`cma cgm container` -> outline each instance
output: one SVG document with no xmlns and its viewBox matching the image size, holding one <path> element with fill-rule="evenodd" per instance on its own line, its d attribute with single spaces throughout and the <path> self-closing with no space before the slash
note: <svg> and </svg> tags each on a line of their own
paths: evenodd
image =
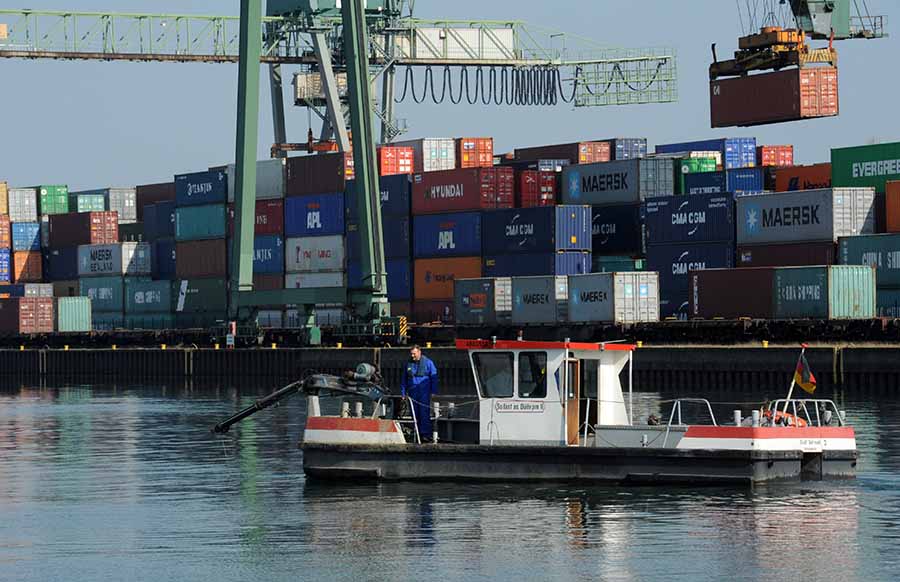
<svg viewBox="0 0 900 582">
<path fill-rule="evenodd" d="M 90 332 L 92 329 L 92 305 L 90 299 L 85 297 L 61 297 L 56 302 L 56 326 L 55 331 L 62 333 L 79 333 Z"/>
<path fill-rule="evenodd" d="M 724 171 L 691 173 L 683 176 L 683 190 L 684 194 L 740 193 L 759 193 L 766 190 L 767 168 L 743 168 Z"/>
<path fill-rule="evenodd" d="M 551 324 L 566 321 L 568 316 L 568 276 L 542 276 L 540 277 L 513 277 L 512 282 L 512 309 L 511 320 L 514 325 Z"/>
<path fill-rule="evenodd" d="M 618 272 L 616 273 L 592 274 L 572 276 L 568 277 L 568 321 L 574 323 L 598 323 L 605 322 L 629 324 L 643 322 L 654 322 L 659 320 L 659 278 L 657 273 L 647 272 Z"/>
<path fill-rule="evenodd" d="M 839 236 L 851 236 L 874 233 L 874 191 L 870 188 L 835 188 L 829 189 L 737 197 L 736 202 L 737 243 L 741 245 L 814 241 L 836 241 Z"/>
<path fill-rule="evenodd" d="M 38 283 L 42 281 L 42 254 L 37 251 L 19 251 L 12 253 L 12 259 L 13 267 L 11 281 L 14 283 Z"/>
<path fill-rule="evenodd" d="M 345 185 L 345 181 L 353 178 L 353 157 L 351 153 L 329 153 L 331 154 L 310 155 L 288 158 L 286 162 L 286 183 L 285 196 L 292 196 L 333 192 L 343 192 Z"/>
<path fill-rule="evenodd" d="M 757 146 L 757 166 L 784 167 L 792 167 L 794 164 L 794 149 L 792 145 L 766 145 L 762 146 Z"/>
<path fill-rule="evenodd" d="M 592 251 L 594 255 L 637 256 L 644 255 L 643 219 L 641 204 L 630 204 L 628 205 L 593 207 L 592 212 Z"/>
<path fill-rule="evenodd" d="M 389 301 L 409 301 L 412 297 L 412 265 L 408 260 L 400 259 L 386 260 L 387 288 Z M 351 289 L 360 289 L 364 287 L 361 265 L 357 262 L 349 262 L 347 269 L 347 287 Z"/>
<path fill-rule="evenodd" d="M 400 174 L 408 175 L 414 173 L 414 150 L 410 147 L 386 146 L 381 146 L 377 148 L 377 156 L 380 176 L 402 175 Z"/>
<path fill-rule="evenodd" d="M 342 271 L 345 265 L 345 244 L 344 237 L 339 235 L 331 236 L 289 238 L 285 242 L 285 269 L 287 273 L 307 272 Z"/>
<path fill-rule="evenodd" d="M 822 242 L 813 242 L 778 244 L 750 245 L 738 245 L 736 253 L 736 267 L 743 267 L 806 266 L 811 265 L 828 265 L 835 264 L 835 244 L 829 240 Z"/>
<path fill-rule="evenodd" d="M 674 160 L 661 158 L 618 161 L 586 165 L 572 165 L 563 169 L 562 184 L 562 202 L 568 204 L 611 205 L 633 203 L 639 203 L 647 199 L 674 195 L 675 189 Z"/>
<path fill-rule="evenodd" d="M 175 211 L 176 209 L 174 201 L 163 201 L 161 202 L 147 205 L 144 209 L 144 234 L 145 240 L 151 242 L 159 239 L 175 237 Z"/>
<path fill-rule="evenodd" d="M 413 293 L 416 301 L 425 300 L 431 300 L 452 301 L 454 296 L 453 291 L 455 279 L 463 279 L 478 278 L 482 276 L 482 266 L 480 257 L 459 257 L 455 258 L 429 259 L 418 259 L 414 261 L 413 270 Z"/>
<path fill-rule="evenodd" d="M 567 251 L 590 251 L 592 247 L 591 229 L 592 211 L 591 206 L 578 206 L 565 205 L 552 207 L 490 211 L 482 214 L 483 252 L 489 255 L 516 253 L 549 253 Z"/>
<path fill-rule="evenodd" d="M 837 69 L 832 67 L 807 67 L 710 81 L 711 127 L 717 128 L 775 123 L 822 117 L 836 116 L 839 112 L 838 77 Z"/>
<path fill-rule="evenodd" d="M 647 155 L 648 147 L 646 138 L 620 138 L 601 140 L 610 143 L 610 160 L 625 160 L 629 159 L 642 158 Z"/>
<path fill-rule="evenodd" d="M 821 163 L 812 165 L 775 168 L 775 191 L 780 192 L 823 189 L 832 187 L 832 167 L 830 163 Z"/>
<path fill-rule="evenodd" d="M 80 280 L 80 296 L 91 298 L 93 313 L 115 313 L 122 314 L 124 309 L 124 277 L 118 277 L 106 277 L 86 278 Z"/>
<path fill-rule="evenodd" d="M 175 249 L 175 276 L 180 279 L 189 279 L 211 277 L 226 277 L 228 272 L 226 240 L 222 239 L 200 241 L 177 242 Z"/>
<path fill-rule="evenodd" d="M 112 244 L 119 241 L 119 231 L 116 212 L 91 212 L 89 213 L 74 213 L 54 215 L 49 217 L 49 243 L 51 248 L 60 248 L 85 244 Z"/>
<path fill-rule="evenodd" d="M 227 197 L 227 177 L 224 171 L 215 170 L 178 175 L 174 177 L 176 201 L 178 207 L 217 204 L 225 204 Z"/>
<path fill-rule="evenodd" d="M 54 298 L 23 297 L 17 298 L 0 299 L 0 332 L 7 334 L 33 334 L 54 333 Z"/>
<path fill-rule="evenodd" d="M 482 251 L 482 217 L 487 218 L 489 213 L 483 213 L 461 213 L 439 214 L 417 216 L 413 218 L 413 257 L 418 258 L 427 258 L 480 255 Z M 388 229 L 385 233 L 385 238 L 389 238 L 393 235 Z"/>
<path fill-rule="evenodd" d="M 724 169 L 747 168 L 756 166 L 756 148 L 757 144 L 755 138 L 721 138 L 716 139 L 656 145 L 655 151 L 659 154 L 699 151 L 715 151 L 720 152 Z"/>
<path fill-rule="evenodd" d="M 164 201 L 175 201 L 175 187 L 174 182 L 150 184 L 136 186 L 135 190 L 136 196 L 136 203 L 137 221 L 144 221 L 143 214 L 145 205 L 153 204 Z"/>
<path fill-rule="evenodd" d="M 44 278 L 50 281 L 60 281 L 78 278 L 78 247 L 64 247 L 59 249 L 47 249 L 43 251 L 43 262 Z"/>
<path fill-rule="evenodd" d="M 155 281 L 133 278 L 126 278 L 124 288 L 124 310 L 126 314 L 170 313 L 174 310 L 173 295 L 173 281 Z"/>
<path fill-rule="evenodd" d="M 563 144 L 530 147 L 526 148 L 517 148 L 514 154 L 516 160 L 526 161 L 542 159 L 567 159 L 573 164 L 591 164 L 601 162 L 607 162 L 612 159 L 610 143 L 606 141 L 588 141 Z"/>
<path fill-rule="evenodd" d="M 495 278 L 460 279 L 455 282 L 454 295 L 454 311 L 456 323 L 460 325 L 500 325 L 510 323 L 512 307 L 512 279 L 508 277 Z"/>
<path fill-rule="evenodd" d="M 734 249 L 730 244 L 723 242 L 711 243 L 679 243 L 647 246 L 647 270 L 659 272 L 660 300 L 660 317 L 683 319 L 688 316 L 688 294 L 689 282 L 688 275 L 689 271 L 717 268 L 730 268 L 734 266 Z"/>
<path fill-rule="evenodd" d="M 64 185 L 42 185 L 37 187 L 38 195 L 38 207 L 40 215 L 63 214 L 69 212 L 68 203 L 68 188 Z"/>
<path fill-rule="evenodd" d="M 176 208 L 175 215 L 175 237 L 178 242 L 226 238 L 226 204 L 210 204 L 181 207 Z"/>
<path fill-rule="evenodd" d="M 151 243 L 153 246 L 151 254 L 153 269 L 152 275 L 154 279 L 163 279 L 170 280 L 176 278 L 176 243 L 174 239 L 170 238 L 168 239 L 160 239 Z M 200 243 L 182 243 L 187 244 L 195 245 Z"/>
<path fill-rule="evenodd" d="M 385 258 L 409 258 L 411 254 L 411 220 L 410 216 L 400 217 L 392 217 L 382 216 L 382 227 Z M 356 223 L 348 223 L 346 229 L 347 256 L 349 260 L 355 260 L 359 258 L 361 251 L 361 238 L 360 225 Z"/>
<path fill-rule="evenodd" d="M 23 251 L 40 250 L 41 246 L 41 228 L 39 223 L 13 223 L 11 228 L 12 242 L 12 250 L 17 251 Z"/>
<path fill-rule="evenodd" d="M 500 166 L 493 168 L 462 169 L 414 174 L 412 182 L 412 214 L 426 214 L 502 208 L 511 208 L 514 203 L 514 172 L 511 168 Z"/>
<path fill-rule="evenodd" d="M 285 215 L 285 233 L 287 237 L 336 235 L 344 233 L 344 195 L 340 193 L 333 194 L 323 194 L 288 197 L 285 201 L 284 211 Z"/>
<path fill-rule="evenodd" d="M 285 159 L 270 159 L 256 162 L 255 200 L 265 200 L 283 198 L 285 189 Z M 229 164 L 226 169 L 227 185 L 227 200 L 231 203 L 235 202 L 236 186 L 235 178 L 236 174 L 236 164 Z"/>
<path fill-rule="evenodd" d="M 734 209 L 734 197 L 730 194 L 700 194 L 652 200 L 645 203 L 644 213 L 646 240 L 647 244 L 658 244 L 678 242 L 694 242 L 733 241 L 735 234 Z"/>
<path fill-rule="evenodd" d="M 119 223 L 133 223 L 137 221 L 137 197 L 135 188 L 106 188 L 70 193 L 69 199 L 71 212 L 83 212 L 84 210 L 77 210 L 70 203 L 74 200 L 81 203 L 83 197 L 87 197 L 93 205 L 97 206 L 98 199 L 102 198 L 104 202 L 104 207 L 86 209 L 92 211 L 113 211 L 117 213 Z"/>
<path fill-rule="evenodd" d="M 217 278 L 202 278 L 198 279 L 183 279 L 176 282 L 173 290 L 174 310 L 177 314 L 191 314 L 208 313 L 214 316 L 224 315 L 227 310 L 227 303 L 226 280 Z"/>
<path fill-rule="evenodd" d="M 558 253 L 515 254 L 491 255 L 485 256 L 483 261 L 484 277 L 509 277 L 555 275 L 570 275 L 590 273 L 591 269 L 591 252 L 570 251 Z"/>
<path fill-rule="evenodd" d="M 12 271 L 12 257 L 9 249 L 0 249 L 0 282 L 9 283 L 11 279 Z"/>
<path fill-rule="evenodd" d="M 8 191 L 8 207 L 10 220 L 13 222 L 38 222 L 38 217 L 37 190 L 34 188 L 10 188 Z"/>
<path fill-rule="evenodd" d="M 843 265 L 869 265 L 876 269 L 877 283 L 878 287 L 900 287 L 900 234 L 877 234 L 877 235 L 846 237 L 839 238 L 838 249 L 838 255 L 839 263 Z"/>
<path fill-rule="evenodd" d="M 411 208 L 411 183 L 409 175 L 398 175 L 394 176 L 384 176 L 379 179 L 382 216 L 409 216 Z M 348 181 L 345 191 L 345 206 L 348 222 L 359 222 L 359 212 L 354 181 Z"/>
<path fill-rule="evenodd" d="M 453 169 L 457 167 L 456 158 L 456 147 L 455 140 L 451 138 L 422 138 L 413 140 L 394 142 L 393 146 L 412 147 L 414 154 L 414 172 L 430 172 Z"/>
<path fill-rule="evenodd" d="M 129 242 L 109 245 L 82 245 L 78 247 L 78 277 L 107 276 L 113 275 L 124 276 L 150 276 L 152 272 L 151 247 L 149 243 L 140 243 Z"/>
<path fill-rule="evenodd" d="M 831 149 L 832 179 L 833 187 L 873 187 L 877 193 L 885 193 L 887 181 L 900 180 L 900 142 L 845 148 Z"/>
<path fill-rule="evenodd" d="M 464 137 L 455 139 L 456 151 L 456 160 L 458 168 L 493 167 L 493 138 L 476 137 L 474 138 Z"/>
</svg>

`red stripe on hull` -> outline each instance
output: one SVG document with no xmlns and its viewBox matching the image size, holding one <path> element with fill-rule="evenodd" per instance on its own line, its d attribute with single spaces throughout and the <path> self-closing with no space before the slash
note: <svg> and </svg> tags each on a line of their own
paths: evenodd
<svg viewBox="0 0 900 582">
<path fill-rule="evenodd" d="M 685 438 L 726 438 L 743 439 L 810 438 L 855 438 L 854 429 L 849 427 L 740 427 L 718 426 L 690 426 L 685 434 Z"/>
<path fill-rule="evenodd" d="M 307 418 L 306 429 L 313 430 L 340 430 L 370 432 L 396 432 L 396 425 L 392 422 L 379 419 L 354 418 L 332 417 L 316 416 Z"/>
</svg>

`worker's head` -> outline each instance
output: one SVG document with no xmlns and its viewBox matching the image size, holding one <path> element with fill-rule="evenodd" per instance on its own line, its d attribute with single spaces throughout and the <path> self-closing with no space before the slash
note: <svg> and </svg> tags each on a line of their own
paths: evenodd
<svg viewBox="0 0 900 582">
<path fill-rule="evenodd" d="M 410 356 L 412 361 L 418 362 L 421 357 L 421 350 L 418 345 L 414 345 L 410 351 Z"/>
</svg>

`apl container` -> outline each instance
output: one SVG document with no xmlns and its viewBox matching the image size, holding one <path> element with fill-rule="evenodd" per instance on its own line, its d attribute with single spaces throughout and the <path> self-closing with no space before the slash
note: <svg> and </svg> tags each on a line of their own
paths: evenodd
<svg viewBox="0 0 900 582">
<path fill-rule="evenodd" d="M 421 139 L 393 142 L 393 146 L 411 147 L 413 151 L 415 172 L 429 172 L 452 169 L 457 167 L 456 160 L 456 147 L 455 140 L 451 138 L 421 138 Z"/>
<path fill-rule="evenodd" d="M 345 187 L 345 181 L 353 178 L 353 153 L 330 153 L 328 154 L 310 155 L 287 158 L 286 163 L 286 181 L 285 196 L 293 196 L 334 192 L 343 192 Z"/>
<path fill-rule="evenodd" d="M 126 277 L 124 290 L 125 298 L 125 314 L 173 313 L 173 281 L 152 281 Z"/>
<path fill-rule="evenodd" d="M 645 203 L 644 215 L 646 239 L 647 244 L 662 244 L 680 242 L 694 242 L 733 241 L 735 234 L 734 211 L 734 197 L 729 194 L 700 194 L 652 200 Z"/>
<path fill-rule="evenodd" d="M 92 331 L 92 307 L 91 300 L 86 297 L 64 297 L 56 300 L 56 331 L 60 333 L 83 333 Z"/>
<path fill-rule="evenodd" d="M 224 204 L 227 198 L 228 186 L 226 172 L 217 170 L 212 170 L 179 175 L 174 176 L 175 190 L 175 198 L 177 207 L 219 204 Z"/>
<path fill-rule="evenodd" d="M 285 159 L 271 159 L 256 162 L 256 176 L 255 199 L 262 200 L 283 198 L 285 189 Z M 229 164 L 226 169 L 228 202 L 233 203 L 235 199 L 236 187 L 235 178 L 236 168 L 235 164 Z"/>
<path fill-rule="evenodd" d="M 567 251 L 589 251 L 592 246 L 592 211 L 590 206 L 578 206 L 565 205 L 553 207 L 503 210 L 482 213 L 483 252 L 489 255 L 515 253 L 549 253 Z"/>
<path fill-rule="evenodd" d="M 499 325 L 511 323 L 512 301 L 512 279 L 508 277 L 495 278 L 461 279 L 456 281 L 454 291 L 455 297 L 454 312 L 457 325 Z"/>
<path fill-rule="evenodd" d="M 510 167 L 499 166 L 492 168 L 463 169 L 413 174 L 412 182 L 412 211 L 415 215 L 505 208 L 511 208 L 514 203 L 514 171 Z"/>
<path fill-rule="evenodd" d="M 487 218 L 490 213 L 452 213 L 417 216 L 413 218 L 413 257 L 418 258 L 428 258 L 481 255 L 482 251 L 482 216 Z M 385 239 L 392 237 L 390 226 L 386 224 Z"/>
<path fill-rule="evenodd" d="M 409 260 L 386 260 L 387 283 L 388 297 L 389 301 L 409 301 L 412 297 L 412 266 Z M 364 288 L 361 266 L 358 262 L 349 262 L 347 269 L 347 286 L 351 289 L 359 289 Z"/>
<path fill-rule="evenodd" d="M 211 204 L 207 205 L 189 206 L 176 208 L 175 215 L 175 237 L 179 242 L 226 238 L 226 206 L 222 204 Z"/>
<path fill-rule="evenodd" d="M 885 192 L 887 181 L 900 180 L 900 142 L 845 148 L 836 148 L 831 150 L 832 178 L 834 187 L 873 187 L 878 194 Z"/>
<path fill-rule="evenodd" d="M 455 139 L 457 168 L 493 167 L 493 138 L 470 138 L 464 137 Z"/>
<path fill-rule="evenodd" d="M 569 160 L 573 164 L 590 164 L 611 161 L 611 146 L 609 141 L 589 141 L 587 142 L 580 142 L 522 148 L 517 148 L 514 155 L 516 160 L 561 159 Z"/>
<path fill-rule="evenodd" d="M 78 247 L 64 247 L 57 249 L 48 249 L 43 251 L 43 263 L 44 277 L 50 281 L 62 281 L 78 278 Z"/>
<path fill-rule="evenodd" d="M 91 300 L 94 314 L 103 312 L 108 313 L 122 313 L 124 309 L 124 277 L 93 277 L 80 280 L 80 295 Z"/>
<path fill-rule="evenodd" d="M 675 195 L 675 173 L 673 160 L 661 158 L 618 161 L 586 165 L 574 165 L 563 168 L 562 185 L 562 201 L 566 204 L 615 205 L 641 202 L 647 199 Z"/>
<path fill-rule="evenodd" d="M 339 235 L 330 236 L 288 238 L 285 242 L 285 269 L 286 273 L 306 272 L 310 273 L 330 271 L 342 271 L 345 266 L 345 244 L 344 237 Z"/>
<path fill-rule="evenodd" d="M 512 323 L 516 325 L 552 324 L 567 321 L 568 311 L 568 276 L 544 276 L 542 277 L 513 277 L 512 282 Z"/>
<path fill-rule="evenodd" d="M 426 259 L 418 259 L 414 261 L 413 270 L 414 276 L 413 293 L 416 300 L 428 300 L 453 301 L 454 295 L 453 288 L 455 280 L 481 277 L 482 273 L 481 257 L 458 257 L 456 258 Z"/>
<path fill-rule="evenodd" d="M 105 276 L 115 275 L 122 276 L 151 276 L 152 270 L 151 247 L 149 243 L 138 243 L 129 242 L 109 245 L 82 245 L 78 247 L 78 277 Z"/>
<path fill-rule="evenodd" d="M 176 242 L 175 253 L 176 260 L 175 267 L 175 276 L 179 279 L 189 279 L 211 277 L 226 278 L 228 273 L 227 252 L 226 240 L 222 239 L 182 242 Z"/>
<path fill-rule="evenodd" d="M 411 184 L 410 175 L 383 176 L 379 179 L 382 216 L 408 216 L 411 211 Z M 345 205 L 348 222 L 358 222 L 359 212 L 356 195 L 355 181 L 351 180 L 347 182 L 345 190 Z"/>
<path fill-rule="evenodd" d="M 344 216 L 344 195 L 339 193 L 324 194 L 297 196 L 292 196 L 285 199 L 284 211 L 285 215 L 285 235 L 289 237 L 337 235 L 343 234 L 345 229 Z"/>
<path fill-rule="evenodd" d="M 484 257 L 483 264 L 483 276 L 488 277 L 510 277 L 556 275 L 569 275 L 591 273 L 591 252 L 570 251 L 559 253 L 552 253 L 489 255 Z"/>
<path fill-rule="evenodd" d="M 337 271 L 333 272 L 303 273 L 289 273 L 284 276 L 284 287 L 290 289 L 332 288 L 347 288 L 347 283 L 346 274 L 342 271 Z"/>
<path fill-rule="evenodd" d="M 150 242 L 160 239 L 167 238 L 171 238 L 175 236 L 175 211 L 176 209 L 174 201 L 162 201 L 158 203 L 147 205 L 144 209 L 144 235 L 146 240 Z"/>
<path fill-rule="evenodd" d="M 15 251 L 38 251 L 41 247 L 41 228 L 39 223 L 13 223 L 11 228 L 12 240 L 12 249 Z"/>
<path fill-rule="evenodd" d="M 679 243 L 647 246 L 647 270 L 659 272 L 660 298 L 660 318 L 686 319 L 688 313 L 688 292 L 689 284 L 688 273 L 692 271 L 716 268 L 731 268 L 734 264 L 734 247 L 726 242 L 715 242 L 711 243 Z"/>
<path fill-rule="evenodd" d="M 689 142 L 657 145 L 655 149 L 656 153 L 674 153 L 696 151 L 716 151 L 721 152 L 724 169 L 745 168 L 756 166 L 756 138 L 721 138 Z"/>
<path fill-rule="evenodd" d="M 735 266 L 741 267 L 807 266 L 812 265 L 828 265 L 835 264 L 835 243 L 828 241 L 823 242 L 812 242 L 762 245 L 737 245 Z"/>
<path fill-rule="evenodd" d="M 151 254 L 152 258 L 153 272 L 152 274 L 154 279 L 158 279 L 171 280 L 176 278 L 176 243 L 174 239 L 160 239 L 151 243 L 153 247 Z M 199 243 L 182 243 L 186 245 L 195 245 Z"/>
<path fill-rule="evenodd" d="M 851 236 L 874 233 L 874 191 L 870 188 L 836 188 L 830 189 L 737 197 L 736 202 L 737 243 L 741 245 L 754 244 L 812 241 L 836 241 L 839 236 Z"/>
<path fill-rule="evenodd" d="M 23 297 L 17 298 L 0 299 L 0 333 L 8 335 L 54 333 L 54 298 Z"/>
<path fill-rule="evenodd" d="M 64 185 L 42 185 L 37 187 L 38 195 L 38 205 L 39 215 L 63 214 L 69 212 L 68 203 L 68 188 Z"/>
<path fill-rule="evenodd" d="M 411 258 L 411 217 L 407 216 L 399 217 L 382 216 L 382 227 L 385 259 Z M 355 260 L 360 257 L 361 249 L 361 240 L 360 225 L 352 222 L 347 224 L 346 231 L 347 252 L 348 260 Z"/>
<path fill-rule="evenodd" d="M 38 222 L 38 214 L 37 191 L 35 188 L 10 188 L 8 192 L 9 215 L 11 222 Z"/>
<path fill-rule="evenodd" d="M 213 318 L 226 312 L 228 304 L 225 279 L 215 278 L 177 280 L 173 291 L 175 304 L 174 312 L 178 314 L 184 313 L 189 314 L 206 313 L 211 314 Z"/>
<path fill-rule="evenodd" d="M 593 207 L 592 214 L 592 247 L 594 255 L 639 256 L 644 254 L 643 219 L 642 208 L 640 204 L 630 204 L 628 205 Z"/>
<path fill-rule="evenodd" d="M 642 158 L 647 155 L 647 138 L 624 138 L 620 137 L 603 140 L 610 144 L 610 154 L 611 160 L 625 160 L 629 159 Z"/>
<path fill-rule="evenodd" d="M 832 187 L 832 167 L 830 163 L 812 165 L 787 167 L 780 167 L 775 170 L 775 191 L 780 192 L 823 189 Z"/>
<path fill-rule="evenodd" d="M 838 244 L 838 253 L 839 263 L 843 265 L 867 265 L 875 267 L 878 287 L 900 287 L 900 234 L 879 234 L 866 236 L 844 237 L 840 238 Z"/>
<path fill-rule="evenodd" d="M 656 272 L 617 272 L 615 273 L 576 275 L 568 277 L 568 321 L 572 323 L 615 323 L 630 324 L 642 322 L 654 322 L 659 320 L 659 278 Z"/>
</svg>

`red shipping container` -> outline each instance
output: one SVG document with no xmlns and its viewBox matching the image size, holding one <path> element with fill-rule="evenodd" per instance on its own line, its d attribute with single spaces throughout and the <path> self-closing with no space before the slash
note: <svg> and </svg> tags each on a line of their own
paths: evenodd
<svg viewBox="0 0 900 582">
<path fill-rule="evenodd" d="M 601 162 L 607 162 L 611 160 L 611 147 L 609 141 L 592 141 L 588 142 L 580 142 L 515 149 L 515 159 L 522 161 L 530 161 L 544 159 L 566 159 L 575 164 L 587 164 Z"/>
<path fill-rule="evenodd" d="M 774 300 L 773 294 L 775 271 L 771 268 L 746 268 L 744 269 L 714 269 L 693 271 L 689 272 L 690 300 L 689 318 L 712 319 L 737 319 L 745 317 L 760 319 L 768 319 L 774 316 L 773 310 Z"/>
<path fill-rule="evenodd" d="M 815 242 L 813 243 L 799 243 L 760 245 L 743 245 L 737 247 L 736 267 L 769 267 L 792 266 L 829 265 L 836 264 L 836 247 L 834 243 L 828 242 Z"/>
<path fill-rule="evenodd" d="M 278 290 L 284 288 L 285 278 L 283 274 L 268 275 L 254 274 L 253 279 L 254 290 L 259 291 Z"/>
<path fill-rule="evenodd" d="M 228 258 L 226 239 L 180 242 L 176 243 L 176 277 L 182 279 L 216 277 L 225 278 L 228 272 L 227 258 Z"/>
<path fill-rule="evenodd" d="M 556 172 L 529 170 L 522 170 L 518 175 L 516 198 L 516 208 L 523 208 L 543 206 L 553 206 L 556 202 Z"/>
<path fill-rule="evenodd" d="M 11 248 L 11 222 L 8 215 L 0 215 L 0 249 L 7 249 Z"/>
<path fill-rule="evenodd" d="M 412 321 L 419 324 L 454 324 L 455 320 L 454 315 L 454 301 L 417 301 L 412 304 Z"/>
<path fill-rule="evenodd" d="M 386 176 L 402 174 L 412 174 L 414 171 L 414 149 L 410 147 L 396 146 L 382 146 L 377 149 L 380 176 Z"/>
<path fill-rule="evenodd" d="M 413 265 L 414 273 L 413 294 L 416 301 L 427 300 L 452 301 L 454 297 L 454 283 L 455 279 L 477 278 L 481 277 L 482 269 L 482 257 L 459 257 L 457 258 L 423 259 L 415 260 Z"/>
<path fill-rule="evenodd" d="M 283 235 L 284 229 L 284 204 L 282 199 L 274 200 L 261 200 L 256 202 L 256 209 L 254 235 Z M 228 231 L 229 235 L 234 235 L 234 219 L 235 205 L 231 203 L 228 207 L 227 221 L 228 219 Z"/>
<path fill-rule="evenodd" d="M 329 154 L 310 155 L 288 158 L 286 165 L 286 192 L 288 196 L 311 194 L 340 193 L 344 192 L 345 181 L 353 178 L 353 158 L 352 153 L 327 153 Z"/>
<path fill-rule="evenodd" d="M 136 203 L 137 221 L 142 223 L 143 219 L 144 206 L 159 202 L 175 200 L 175 187 L 174 182 L 161 183 L 136 186 L 135 190 L 136 198 Z"/>
<path fill-rule="evenodd" d="M 496 168 L 461 169 L 421 173 L 413 175 L 412 196 L 412 214 L 424 214 L 500 208 L 512 208 L 514 204 L 515 176 L 512 167 L 494 167 Z"/>
<path fill-rule="evenodd" d="M 767 124 L 838 115 L 839 109 L 837 68 L 829 67 L 793 69 L 742 77 L 715 80 L 710 82 L 711 126 L 715 128 Z"/>
<path fill-rule="evenodd" d="M 831 162 L 812 165 L 775 168 L 775 192 L 781 192 L 830 188 L 832 184 L 831 176 L 832 172 Z"/>
<path fill-rule="evenodd" d="M 50 333 L 54 332 L 54 299 L 47 297 L 25 297 L 21 298 L 14 298 L 0 299 L 0 332 L 7 334 L 29 334 Z"/>
<path fill-rule="evenodd" d="M 49 215 L 49 245 L 51 249 L 56 249 L 87 244 L 113 244 L 119 242 L 118 217 L 116 211 L 107 211 L 103 212 L 87 212 Z"/>
<path fill-rule="evenodd" d="M 13 284 L 24 283 L 38 283 L 42 282 L 42 253 L 39 251 L 17 251 L 12 254 L 12 274 L 11 279 Z"/>
<path fill-rule="evenodd" d="M 886 210 L 885 227 L 885 231 L 889 233 L 900 233 L 900 181 L 888 181 L 886 185 L 885 204 Z"/>
<path fill-rule="evenodd" d="M 470 138 L 464 137 L 455 139 L 456 145 L 456 158 L 457 168 L 493 167 L 493 138 Z"/>
<path fill-rule="evenodd" d="M 788 167 L 793 165 L 794 154 L 792 145 L 767 145 L 767 146 L 757 146 L 757 166 Z"/>
</svg>

